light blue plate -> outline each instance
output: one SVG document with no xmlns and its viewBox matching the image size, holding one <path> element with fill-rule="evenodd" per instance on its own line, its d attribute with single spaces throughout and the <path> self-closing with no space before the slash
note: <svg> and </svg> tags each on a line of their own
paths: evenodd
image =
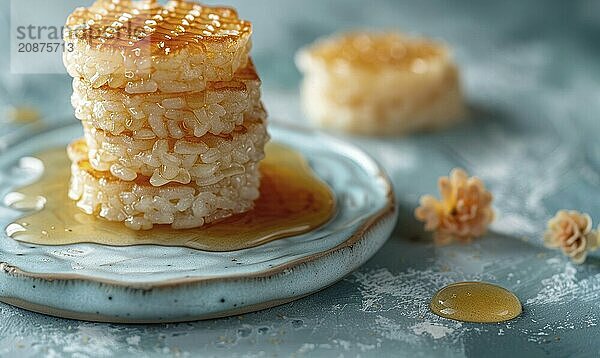
<svg viewBox="0 0 600 358">
<path fill-rule="evenodd" d="M 34 311 L 62 317 L 93 321 L 139 323 L 187 321 L 234 315 L 282 304 L 318 291 L 334 283 L 366 262 L 386 241 L 396 223 L 396 213 L 391 184 L 381 168 L 368 156 L 356 148 L 324 134 L 280 124 L 269 126 L 273 140 L 290 146 L 303 153 L 318 176 L 328 183 L 336 195 L 338 211 L 329 223 L 315 231 L 244 250 L 223 253 L 205 252 L 187 248 L 144 245 L 129 247 L 115 247 L 93 244 L 83 244 L 60 246 L 44 246 L 19 243 L 2 234 L 0 240 L 0 301 Z M 6 148 L 0 157 L 0 196 L 34 179 L 31 171 L 19 166 L 19 159 L 55 146 L 63 146 L 81 134 L 81 125 L 77 123 L 61 127 L 34 130 L 25 129 L 10 138 L 0 138 Z M 4 227 L 22 214 L 4 206 L 0 211 L 0 225 Z"/>
</svg>

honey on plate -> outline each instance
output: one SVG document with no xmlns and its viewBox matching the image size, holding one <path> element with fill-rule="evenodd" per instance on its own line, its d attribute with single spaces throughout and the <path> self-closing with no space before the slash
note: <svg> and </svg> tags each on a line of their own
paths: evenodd
<svg viewBox="0 0 600 358">
<path fill-rule="evenodd" d="M 256 246 L 275 240 L 312 231 L 330 220 L 335 212 L 335 198 L 330 188 L 316 176 L 302 155 L 290 148 L 279 144 L 268 144 L 266 159 L 260 164 L 261 178 L 260 196 L 252 210 L 197 229 L 175 230 L 167 226 L 157 226 L 147 231 L 136 231 L 126 228 L 123 223 L 111 222 L 82 212 L 67 195 L 69 183 L 70 163 L 64 148 L 48 150 L 36 156 L 44 163 L 45 170 L 41 178 L 34 183 L 16 190 L 4 199 L 13 208 L 27 212 L 25 216 L 11 223 L 6 229 L 8 235 L 18 241 L 44 245 L 63 245 L 79 243 L 93 243 L 116 246 L 151 244 L 167 246 L 183 246 L 208 251 L 233 251 Z"/>
<path fill-rule="evenodd" d="M 501 322 L 513 319 L 519 316 L 522 312 L 522 307 L 520 301 L 513 293 L 506 289 L 499 286 L 483 282 L 461 282 L 454 283 L 443 288 L 435 294 L 431 301 L 430 307 L 433 313 L 442 317 L 464 322 L 487 323 L 494 323 Z"/>
</svg>

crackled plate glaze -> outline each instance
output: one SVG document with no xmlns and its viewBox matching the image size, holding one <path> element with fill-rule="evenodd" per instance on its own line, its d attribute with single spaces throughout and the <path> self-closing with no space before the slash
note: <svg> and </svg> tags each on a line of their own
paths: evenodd
<svg viewBox="0 0 600 358">
<path fill-rule="evenodd" d="M 147 323 L 188 321 L 233 315 L 275 306 L 307 295 L 331 285 L 363 264 L 383 245 L 395 225 L 396 212 L 391 185 L 381 168 L 363 152 L 350 145 L 321 133 L 280 124 L 269 127 L 273 140 L 296 149 L 304 155 L 317 175 L 331 187 L 336 197 L 337 211 L 335 217 L 325 225 L 309 233 L 274 241 L 257 247 L 231 252 L 207 252 L 187 248 L 146 245 L 116 247 L 93 244 L 77 244 L 61 246 L 48 246 L 20 243 L 2 234 L 0 241 L 0 301 L 30 310 L 67 318 L 107 322 Z M 21 131 L 19 135 L 1 138 L 5 149 L 0 158 L 0 196 L 35 179 L 35 173 L 20 159 L 50 148 L 64 145 L 81 134 L 80 123 L 51 128 Z M 0 207 L 0 224 L 3 228 L 23 214 L 6 207 Z"/>
</svg>

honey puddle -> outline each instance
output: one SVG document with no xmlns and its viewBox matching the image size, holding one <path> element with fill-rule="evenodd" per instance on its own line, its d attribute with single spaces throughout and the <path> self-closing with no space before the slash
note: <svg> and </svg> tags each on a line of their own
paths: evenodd
<svg viewBox="0 0 600 358">
<path fill-rule="evenodd" d="M 518 298 L 511 292 L 499 286 L 482 282 L 461 282 L 449 285 L 443 288 L 434 295 L 431 302 L 430 307 L 433 313 L 442 317 L 465 322 L 488 323 L 494 323 L 501 322 L 513 319 L 520 315 L 522 311 L 522 307 Z"/>
<path fill-rule="evenodd" d="M 197 229 L 175 230 L 167 226 L 156 226 L 150 231 L 136 231 L 128 229 L 121 223 L 111 222 L 83 213 L 67 195 L 70 172 L 70 162 L 64 148 L 49 150 L 36 156 L 44 163 L 45 170 L 43 176 L 37 182 L 19 189 L 5 198 L 5 202 L 14 208 L 24 210 L 30 203 L 33 211 L 6 227 L 7 235 L 18 241 L 46 245 L 62 245 L 80 243 L 95 243 L 116 246 L 151 244 L 167 246 L 183 246 L 208 251 L 233 251 L 256 246 L 270 241 L 308 232 L 322 225 L 332 217 L 335 211 L 334 195 L 328 186 L 314 174 L 306 161 L 299 153 L 285 146 L 271 143 L 266 147 L 266 158 L 261 164 L 262 179 L 259 198 L 255 204 L 255 209 Z"/>
</svg>

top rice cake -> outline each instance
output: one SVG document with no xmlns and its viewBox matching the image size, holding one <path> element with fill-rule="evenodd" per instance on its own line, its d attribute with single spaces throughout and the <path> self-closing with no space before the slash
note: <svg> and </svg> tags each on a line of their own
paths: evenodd
<svg viewBox="0 0 600 358">
<path fill-rule="evenodd" d="M 227 7 L 208 6 L 186 1 L 169 1 L 164 7 L 155 0 L 98 0 L 88 8 L 78 8 L 68 17 L 64 34 L 66 45 L 63 59 L 70 76 L 88 81 L 95 88 L 107 85 L 112 88 L 122 88 L 129 94 L 157 92 L 172 93 L 204 90 L 208 81 L 230 81 L 237 69 L 246 65 L 251 45 L 252 26 L 250 22 L 240 19 L 235 9 Z"/>
</svg>

